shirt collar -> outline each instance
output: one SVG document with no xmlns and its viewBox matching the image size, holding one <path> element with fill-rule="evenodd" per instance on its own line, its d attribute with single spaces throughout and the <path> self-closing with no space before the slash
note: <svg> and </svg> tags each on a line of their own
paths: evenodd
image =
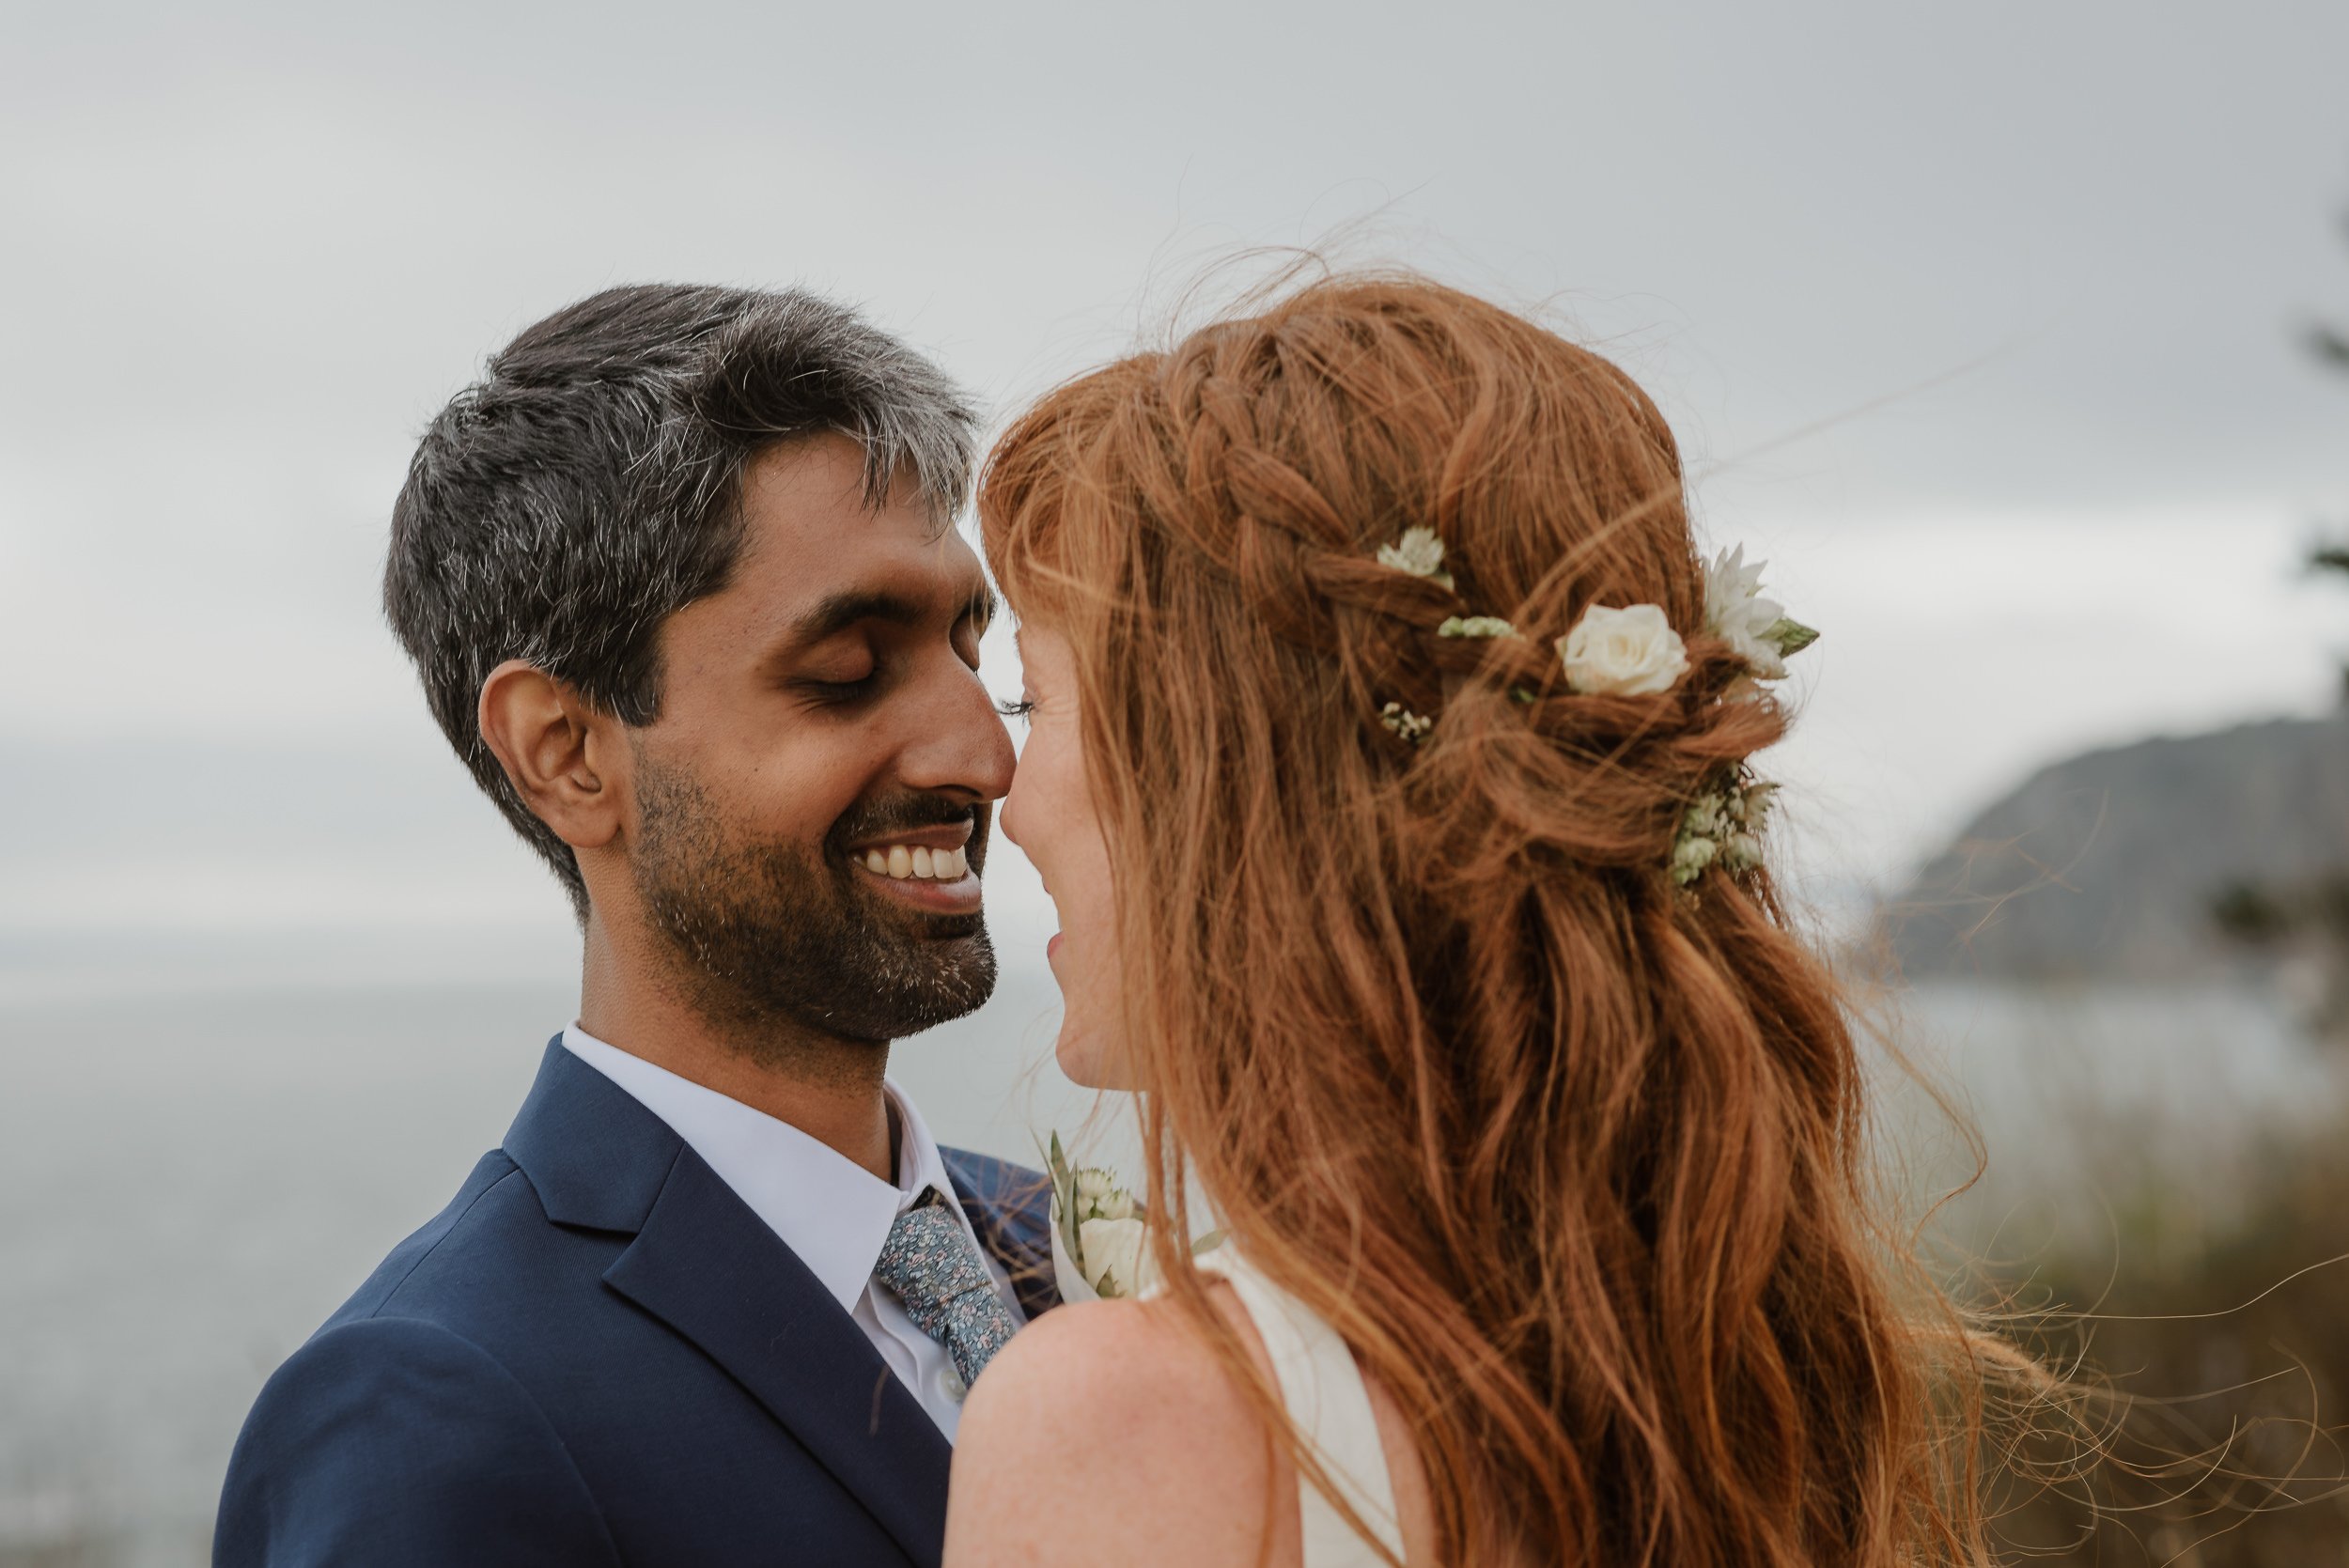
<svg viewBox="0 0 2349 1568">
<path fill-rule="evenodd" d="M 884 1080 L 884 1092 L 896 1121 L 898 1156 L 898 1215 L 913 1207 L 926 1191 L 934 1188 L 959 1218 L 960 1204 L 936 1142 L 912 1102 L 892 1082 Z"/>
<path fill-rule="evenodd" d="M 598 1039 L 575 1022 L 563 1032 L 564 1048 L 614 1081 L 668 1125 L 802 1262 L 846 1311 L 861 1297 L 894 1219 L 933 1186 L 969 1230 L 935 1142 L 912 1104 L 893 1082 L 883 1085 L 898 1128 L 897 1184 L 887 1183 L 795 1126 Z"/>
</svg>

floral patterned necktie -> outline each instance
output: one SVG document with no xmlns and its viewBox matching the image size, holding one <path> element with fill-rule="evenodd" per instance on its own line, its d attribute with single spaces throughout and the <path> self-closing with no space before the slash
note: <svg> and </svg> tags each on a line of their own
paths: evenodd
<svg viewBox="0 0 2349 1568">
<path fill-rule="evenodd" d="M 965 1386 L 972 1384 L 990 1358 L 1010 1340 L 1017 1327 L 998 1294 L 986 1264 L 959 1220 L 933 1188 L 912 1208 L 896 1217 L 873 1271 L 873 1279 L 896 1296 L 917 1327 L 947 1349 Z"/>
</svg>

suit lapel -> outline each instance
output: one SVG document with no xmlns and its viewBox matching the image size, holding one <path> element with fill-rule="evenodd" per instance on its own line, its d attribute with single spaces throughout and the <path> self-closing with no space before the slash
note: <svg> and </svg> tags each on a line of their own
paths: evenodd
<svg viewBox="0 0 2349 1568">
<path fill-rule="evenodd" d="M 727 1371 L 809 1450 L 919 1564 L 936 1564 L 942 1546 L 951 1446 L 912 1395 L 887 1368 L 863 1332 L 814 1276 L 692 1150 L 681 1146 L 666 1181 L 632 1244 L 603 1276 L 607 1283 L 698 1346 Z"/>
<path fill-rule="evenodd" d="M 531 1181 L 552 1222 L 635 1235 L 603 1278 L 610 1286 L 687 1339 L 724 1369 L 810 1452 L 922 1568 L 935 1568 L 942 1548 L 950 1446 L 913 1395 L 888 1370 L 862 1329 L 805 1266 L 675 1132 L 625 1091 L 563 1048 L 557 1036 L 504 1146 Z M 982 1243 L 1003 1262 L 1030 1319 L 1058 1304 L 1050 1250 L 1049 1188 L 1038 1174 L 985 1156 L 942 1148 L 947 1173 Z"/>
</svg>

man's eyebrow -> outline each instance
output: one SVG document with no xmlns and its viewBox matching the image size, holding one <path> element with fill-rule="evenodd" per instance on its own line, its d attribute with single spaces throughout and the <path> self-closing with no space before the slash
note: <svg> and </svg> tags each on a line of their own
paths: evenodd
<svg viewBox="0 0 2349 1568">
<path fill-rule="evenodd" d="M 792 646 L 808 646 L 822 642 L 863 621 L 876 620 L 903 627 L 919 627 L 931 613 L 923 602 L 891 589 L 848 589 L 830 594 L 794 622 L 787 640 Z M 970 595 L 957 619 L 974 619 L 983 631 L 1000 609 L 1000 599 L 990 587 L 982 584 Z"/>
<path fill-rule="evenodd" d="M 820 643 L 865 620 L 878 620 L 903 626 L 917 626 L 925 617 L 924 607 L 905 595 L 887 589 L 848 589 L 830 594 L 794 622 L 788 638 L 791 644 L 802 646 Z"/>
</svg>

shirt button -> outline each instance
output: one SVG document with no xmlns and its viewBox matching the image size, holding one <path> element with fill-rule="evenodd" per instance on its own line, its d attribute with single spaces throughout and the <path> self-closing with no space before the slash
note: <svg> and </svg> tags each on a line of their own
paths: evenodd
<svg viewBox="0 0 2349 1568">
<path fill-rule="evenodd" d="M 965 1400 L 969 1387 L 956 1370 L 950 1366 L 940 1373 L 939 1385 L 945 1397 L 956 1404 L 960 1404 Z"/>
</svg>

